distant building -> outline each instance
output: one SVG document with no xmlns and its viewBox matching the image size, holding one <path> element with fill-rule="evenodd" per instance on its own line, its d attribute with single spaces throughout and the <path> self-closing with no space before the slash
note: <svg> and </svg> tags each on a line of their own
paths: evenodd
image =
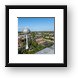
<svg viewBox="0 0 78 78">
<path fill-rule="evenodd" d="M 36 41 L 38 44 L 42 44 L 46 41 L 41 37 L 39 38 L 37 38 Z"/>
</svg>

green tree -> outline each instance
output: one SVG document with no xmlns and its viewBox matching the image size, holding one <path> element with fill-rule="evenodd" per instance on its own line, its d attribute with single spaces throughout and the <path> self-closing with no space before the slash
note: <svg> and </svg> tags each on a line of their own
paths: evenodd
<svg viewBox="0 0 78 78">
<path fill-rule="evenodd" d="M 31 34 L 34 39 L 35 36 L 35 32 L 32 32 Z"/>
</svg>

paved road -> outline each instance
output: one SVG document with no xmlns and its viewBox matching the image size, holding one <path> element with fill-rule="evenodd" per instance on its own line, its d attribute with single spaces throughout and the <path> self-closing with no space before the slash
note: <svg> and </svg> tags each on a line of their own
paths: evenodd
<svg viewBox="0 0 78 78">
<path fill-rule="evenodd" d="M 36 53 L 34 54 L 54 54 L 54 45 L 48 48 L 42 49 L 44 50 L 39 51 Z"/>
</svg>

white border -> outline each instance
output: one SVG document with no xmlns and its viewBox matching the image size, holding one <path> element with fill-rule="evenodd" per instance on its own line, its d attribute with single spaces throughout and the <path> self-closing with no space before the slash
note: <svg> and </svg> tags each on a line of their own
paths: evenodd
<svg viewBox="0 0 78 78">
<path fill-rule="evenodd" d="M 9 9 L 9 63 L 64 63 L 63 58 L 64 58 L 63 54 L 64 56 L 63 49 L 63 9 Z M 18 24 L 17 17 L 55 17 L 55 54 L 18 54 Z"/>
</svg>

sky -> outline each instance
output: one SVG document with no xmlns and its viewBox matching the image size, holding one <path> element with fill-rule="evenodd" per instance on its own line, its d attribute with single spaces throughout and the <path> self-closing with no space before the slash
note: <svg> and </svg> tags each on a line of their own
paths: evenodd
<svg viewBox="0 0 78 78">
<path fill-rule="evenodd" d="M 18 31 L 21 31 L 26 27 L 30 29 L 30 31 L 54 31 L 54 21 L 55 23 L 54 17 L 44 17 L 46 18 L 40 17 L 42 18 L 38 17 L 18 17 Z"/>
</svg>

